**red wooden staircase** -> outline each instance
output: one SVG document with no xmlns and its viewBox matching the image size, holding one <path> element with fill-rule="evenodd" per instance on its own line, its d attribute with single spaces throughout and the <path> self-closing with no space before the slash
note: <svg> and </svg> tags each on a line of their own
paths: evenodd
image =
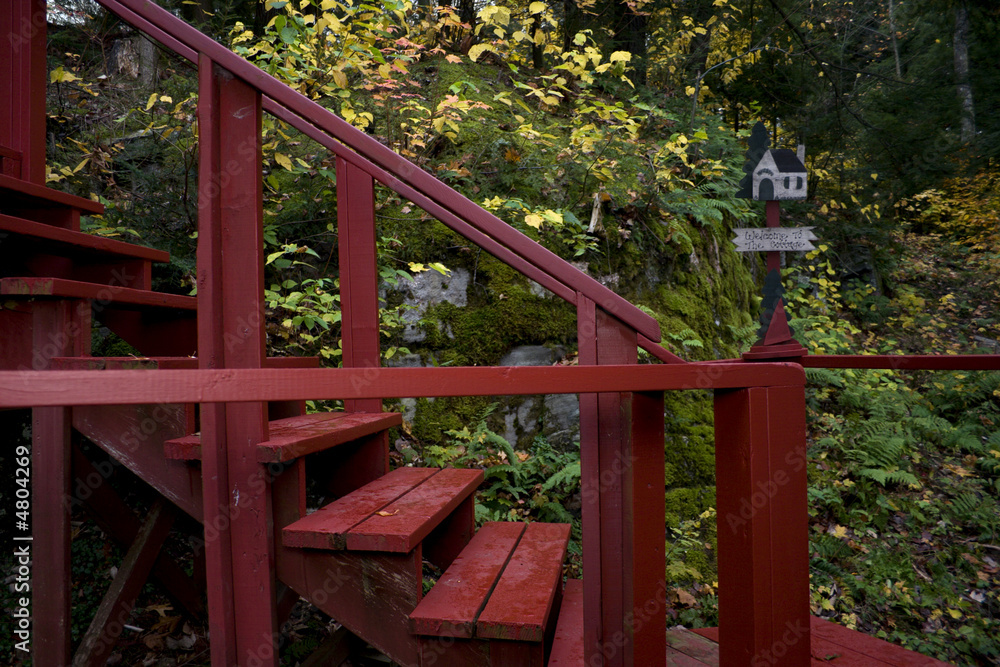
<svg viewBox="0 0 1000 667">
<path fill-rule="evenodd" d="M 29 545 L 33 557 L 31 646 L 35 665 L 104 665 L 142 585 L 150 575 L 193 614 L 208 614 L 212 665 L 278 665 L 281 622 L 300 595 L 395 661 L 406 666 L 647 666 L 671 664 L 806 665 L 811 660 L 805 459 L 804 372 L 799 364 L 723 362 L 687 365 L 659 346 L 656 320 L 366 135 L 147 0 L 97 0 L 111 11 L 199 68 L 199 222 L 197 298 L 151 291 L 153 264 L 168 261 L 167 253 L 81 233 L 81 216 L 102 214 L 101 204 L 45 188 L 45 0 L 9 0 L 0 11 L 0 81 L 9 93 L 0 103 L 0 406 L 32 409 L 32 531 L 13 538 Z M 374 183 L 378 181 L 578 309 L 579 367 L 380 369 Z M 562 580 L 569 525 L 491 523 L 474 530 L 474 495 L 483 471 L 389 467 L 388 430 L 400 424 L 400 415 L 383 411 L 383 398 L 406 396 L 491 396 L 552 393 L 579 394 L 583 515 L 583 581 Z M 286 122 L 337 155 L 337 201 L 344 369 L 319 369 L 316 359 L 270 359 L 265 356 L 260 126 L 264 111 Z M 720 625 L 714 650 L 665 633 L 663 454 L 664 390 L 715 391 L 719 536 Z M 80 503 L 128 553 L 75 655 L 70 640 L 70 510 Z M 195 577 L 189 576 L 160 552 L 179 509 L 198 524 Z M 137 518 L 106 481 L 111 460 L 155 490 L 159 498 L 146 518 Z M 96 320 L 146 356 L 95 359 L 89 341 Z M 303 415 L 307 399 L 343 399 L 345 412 Z M 306 482 L 320 484 L 332 502 L 310 513 L 306 509 Z M 444 572 L 425 596 L 423 572 L 425 560 Z M 105 452 L 107 461 L 91 461 L 78 444 L 82 436 Z M 638 347 L 664 364 L 637 365 Z M 805 359 L 811 365 L 846 363 Z"/>
</svg>

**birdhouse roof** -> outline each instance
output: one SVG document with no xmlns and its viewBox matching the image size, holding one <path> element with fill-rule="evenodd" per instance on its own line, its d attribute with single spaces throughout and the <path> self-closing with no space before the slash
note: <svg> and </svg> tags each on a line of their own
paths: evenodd
<svg viewBox="0 0 1000 667">
<path fill-rule="evenodd" d="M 778 171 L 782 173 L 806 173 L 806 168 L 803 163 L 799 160 L 795 152 L 788 149 L 772 149 L 767 152 L 771 156 Z"/>
</svg>

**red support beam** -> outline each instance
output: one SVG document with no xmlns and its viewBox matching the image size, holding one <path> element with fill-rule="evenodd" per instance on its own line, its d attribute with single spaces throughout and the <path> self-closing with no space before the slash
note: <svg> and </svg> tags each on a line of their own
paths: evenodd
<svg viewBox="0 0 1000 667">
<path fill-rule="evenodd" d="M 804 388 L 800 386 L 777 387 L 717 391 L 715 401 L 718 537 L 720 666 L 731 667 L 761 664 L 791 667 L 810 664 L 808 522 L 806 484 L 806 453 Z"/>
<path fill-rule="evenodd" d="M 374 182 L 371 176 L 345 160 L 337 158 L 337 198 L 340 293 L 341 297 L 343 366 L 351 368 L 378 368 L 380 364 L 380 345 L 378 291 L 378 276 L 376 250 Z M 379 399 L 360 399 L 344 402 L 347 411 L 381 412 L 382 406 Z"/>
<path fill-rule="evenodd" d="M 33 540 L 29 547 L 33 559 L 32 602 L 33 632 L 33 665 L 70 665 L 71 647 L 70 633 L 71 621 L 70 591 L 71 585 L 70 549 L 71 540 L 70 525 L 71 513 L 70 482 L 71 476 L 70 453 L 70 410 L 66 408 L 40 408 L 33 410 L 32 433 L 32 492 Z"/>
<path fill-rule="evenodd" d="M 263 267 L 261 149 L 261 97 L 255 90 L 203 57 L 200 61 L 200 117 L 202 162 L 199 192 L 199 312 L 209 317 L 199 317 L 200 364 L 206 368 L 262 369 L 265 349 L 263 298 Z M 244 664 L 277 665 L 275 638 L 278 634 L 272 515 L 269 483 L 263 467 L 257 461 L 255 445 L 268 440 L 267 405 L 262 401 L 243 401 L 225 405 L 203 406 L 202 423 L 207 563 L 209 579 L 221 584 L 210 600 L 210 619 L 213 629 L 213 664 Z"/>
<path fill-rule="evenodd" d="M 787 363 L 684 364 L 621 366 L 381 368 L 376 375 L 365 369 L 305 369 L 139 370 L 73 371 L 0 371 L 0 407 L 8 408 L 62 405 L 88 405 L 162 403 L 218 403 L 236 401 L 277 401 L 373 398 L 409 396 L 498 396 L 560 393 L 569 394 L 627 391 L 647 392 L 652 391 L 804 385 L 804 372 L 799 364 Z"/>
<path fill-rule="evenodd" d="M 32 586 L 32 618 L 42 622 L 34 622 L 33 663 L 39 665 L 69 664 L 71 611 L 70 600 L 71 572 L 70 562 L 71 476 L 71 416 L 69 408 L 38 408 L 33 411 L 32 434 L 32 484 L 33 540 L 31 547 L 35 577 Z M 52 357 L 90 355 L 91 308 L 89 302 L 53 301 L 32 303 L 32 368 L 48 369 Z M 41 370 L 40 374 L 53 371 Z"/>
<path fill-rule="evenodd" d="M 220 115 L 220 93 L 213 62 L 203 55 L 199 59 L 199 230 L 197 254 L 198 297 L 198 364 L 201 369 L 219 369 L 225 366 L 224 332 L 219 319 L 208 315 L 222 312 L 221 220 L 220 191 L 222 157 L 219 142 Z M 226 429 L 226 405 L 219 403 L 201 405 L 201 429 L 204 446 L 202 456 L 204 540 L 206 579 L 214 583 L 207 590 L 212 663 L 228 667 L 237 664 L 232 549 L 227 530 L 230 524 Z"/>
<path fill-rule="evenodd" d="M 3 92 L 0 102 L 0 145 L 4 150 L 2 173 L 41 185 L 45 185 L 46 131 L 45 97 L 47 81 L 46 46 L 46 0 L 7 0 L 0 16 L 0 88 Z M 11 159 L 19 155 L 20 160 Z"/>
<path fill-rule="evenodd" d="M 638 393 L 581 394 L 581 451 L 584 557 L 584 645 L 588 665 L 663 665 L 666 653 L 664 592 L 663 423 L 663 392 Z M 578 299 L 578 335 L 581 365 L 636 364 L 637 333 L 579 294 Z"/>
<path fill-rule="evenodd" d="M 1000 370 L 1000 355 L 989 355 L 807 355 L 797 362 L 808 368 L 847 368 L 870 369 L 907 370 Z"/>
</svg>

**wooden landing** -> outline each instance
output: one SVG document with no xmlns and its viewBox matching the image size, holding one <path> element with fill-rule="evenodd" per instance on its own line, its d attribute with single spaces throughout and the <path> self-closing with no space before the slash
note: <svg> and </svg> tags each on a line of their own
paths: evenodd
<svg viewBox="0 0 1000 667">
<path fill-rule="evenodd" d="M 936 667 L 948 664 L 865 634 L 816 617 L 811 617 L 811 663 L 813 667 L 832 665 L 860 667 L 879 667 L 887 664 L 896 667 Z M 719 662 L 718 628 L 694 629 L 673 628 L 667 631 L 667 665 L 681 667 L 717 666 Z"/>
</svg>

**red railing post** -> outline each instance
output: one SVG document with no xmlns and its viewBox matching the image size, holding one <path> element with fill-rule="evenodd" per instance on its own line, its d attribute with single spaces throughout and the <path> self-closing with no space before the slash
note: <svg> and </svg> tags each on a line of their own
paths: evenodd
<svg viewBox="0 0 1000 667">
<path fill-rule="evenodd" d="M 583 511 L 584 587 L 584 645 L 587 665 L 624 666 L 665 664 L 665 624 L 663 458 L 663 394 L 604 393 L 580 395 L 581 461 Z M 594 302 L 578 294 L 578 336 L 580 365 L 637 363 L 637 333 L 599 308 Z"/>
<path fill-rule="evenodd" d="M 199 196 L 198 301 L 199 364 L 203 368 L 262 368 L 265 352 L 263 297 L 263 254 L 261 148 L 261 96 L 256 90 L 202 56 L 199 60 L 200 92 L 199 108 L 200 152 Z M 255 444 L 268 440 L 267 403 L 204 404 L 202 414 L 204 512 L 207 574 L 213 585 L 208 592 L 213 665 L 278 665 L 275 594 L 273 533 L 269 479 L 256 457 Z"/>
<path fill-rule="evenodd" d="M 46 183 L 46 109 L 45 105 L 47 78 L 46 49 L 46 0 L 7 0 L 0 17 L 0 90 L 4 92 L 0 99 L 0 148 L 7 149 L 0 159 L 3 174 L 42 184 Z"/>
<path fill-rule="evenodd" d="M 374 180 L 371 176 L 342 158 L 337 158 L 337 195 L 339 270 L 342 323 L 342 361 L 345 368 L 378 368 L 380 364 L 380 342 L 376 245 Z M 382 409 L 381 401 L 376 399 L 344 401 L 347 411 L 378 412 Z"/>
<path fill-rule="evenodd" d="M 35 577 L 32 583 L 33 664 L 43 665 L 69 664 L 71 645 L 71 568 L 70 559 L 71 537 L 71 433 L 72 411 L 67 408 L 35 408 L 32 412 L 32 542 L 17 546 L 29 546 Z M 39 301 L 31 305 L 32 368 L 39 370 L 47 368 L 52 357 L 90 355 L 91 308 L 89 303 L 78 301 Z"/>
<path fill-rule="evenodd" d="M 781 386 L 720 391 L 716 392 L 715 407 L 720 637 L 720 666 L 727 667 L 754 665 L 808 666 L 810 659 L 809 575 L 804 386 Z"/>
</svg>

